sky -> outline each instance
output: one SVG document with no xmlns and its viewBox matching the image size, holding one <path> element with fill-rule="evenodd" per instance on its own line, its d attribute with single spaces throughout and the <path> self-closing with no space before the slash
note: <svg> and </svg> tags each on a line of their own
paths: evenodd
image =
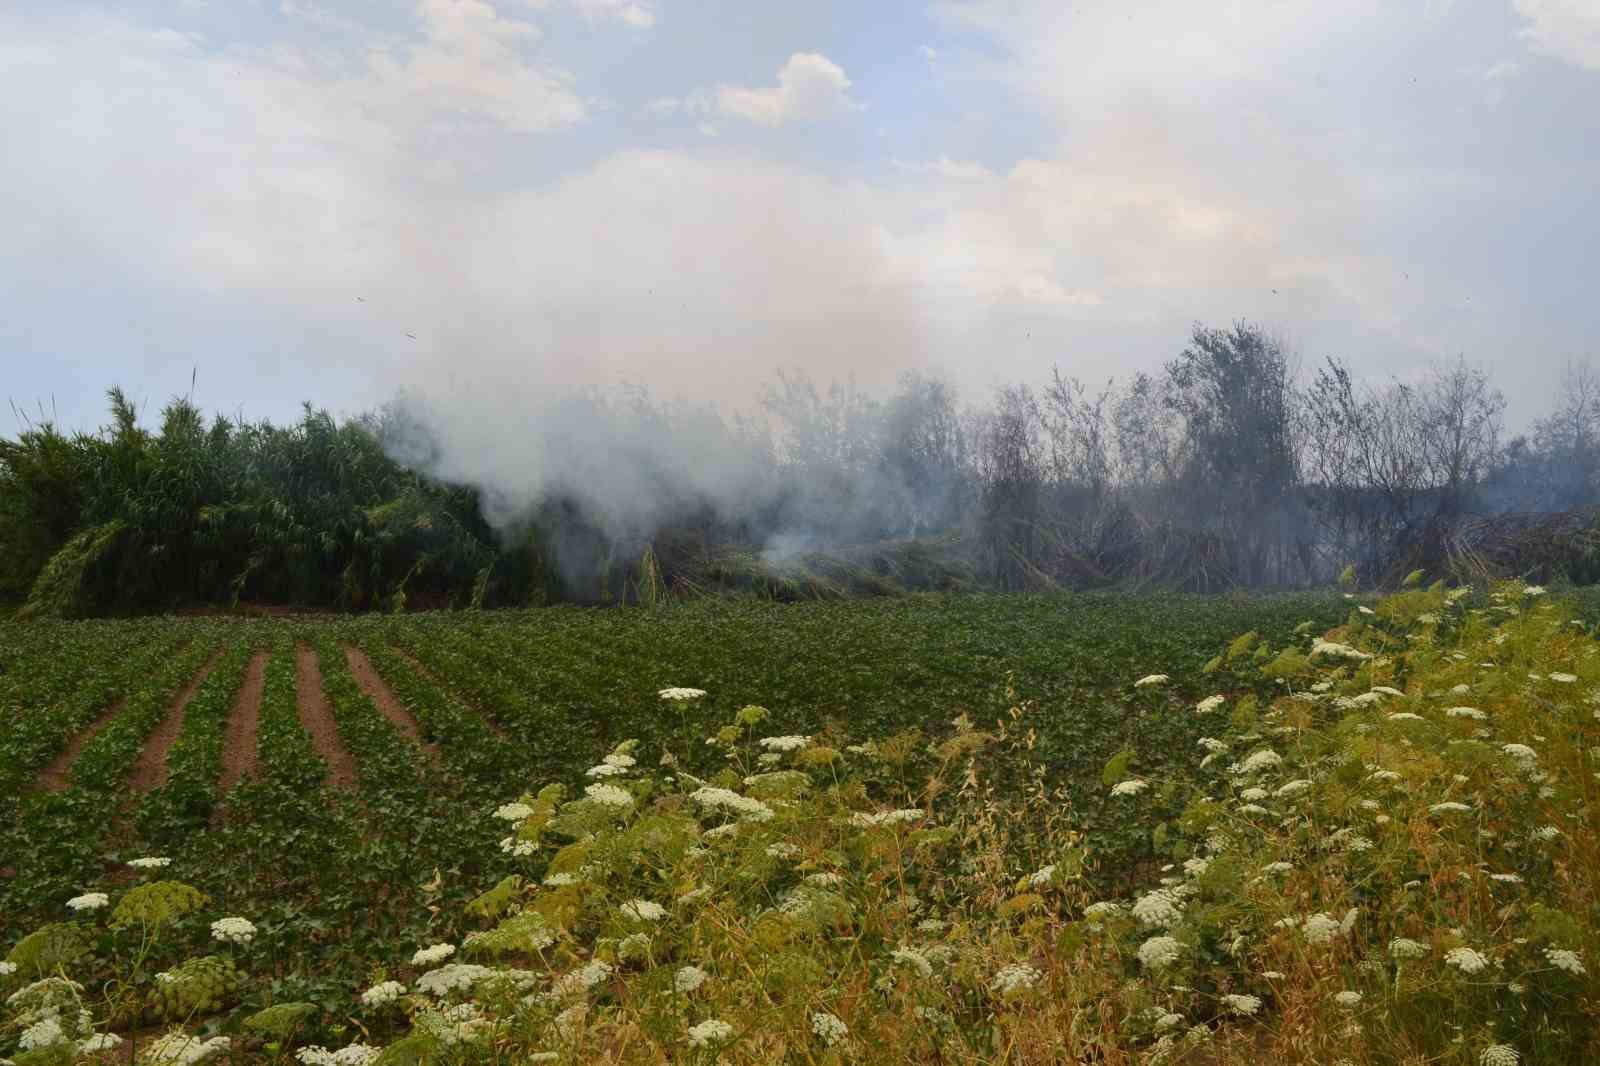
<svg viewBox="0 0 1600 1066">
<path fill-rule="evenodd" d="M 1308 367 L 1336 355 L 1370 380 L 1418 378 L 1432 362 L 1459 356 L 1494 373 L 1515 427 L 1540 413 L 1570 360 L 1599 359 L 1600 0 L 1115 0 L 806 0 L 125 0 L 109 5 L 11 0 L 0 9 L 0 375 L 15 407 L 77 429 L 105 422 L 104 388 L 119 383 L 153 415 L 169 396 L 190 392 L 209 411 L 291 419 L 304 399 L 346 414 L 381 405 L 403 387 L 491 414 L 576 385 L 633 382 L 664 396 L 745 408 L 780 367 L 884 390 L 908 368 L 945 376 L 973 403 L 1010 381 L 1042 382 L 1054 367 L 1095 384 L 1156 368 L 1179 352 L 1192 325 L 1250 320 L 1279 335 Z"/>
</svg>

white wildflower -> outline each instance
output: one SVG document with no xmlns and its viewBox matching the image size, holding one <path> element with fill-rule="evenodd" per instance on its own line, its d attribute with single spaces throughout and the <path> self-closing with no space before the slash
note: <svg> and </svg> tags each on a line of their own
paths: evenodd
<svg viewBox="0 0 1600 1066">
<path fill-rule="evenodd" d="M 727 789 L 705 786 L 690 794 L 690 798 L 708 809 L 730 813 L 749 821 L 764 822 L 774 817 L 774 810 L 763 802 Z"/>
<path fill-rule="evenodd" d="M 494 974 L 494 970 L 481 965 L 464 963 L 451 963 L 428 971 L 416 979 L 415 988 L 418 992 L 439 997 L 443 997 L 454 991 L 466 991 L 478 982 Z"/>
<path fill-rule="evenodd" d="M 438 943 L 417 951 L 411 960 L 413 965 L 420 966 L 430 966 L 436 963 L 441 962 L 455 954 L 456 950 L 455 945 L 448 943 Z"/>
<path fill-rule="evenodd" d="M 1577 681 L 1578 677 L 1574 674 L 1563 672 L 1553 672 L 1547 675 L 1549 681 L 1567 684 L 1573 683 Z"/>
<path fill-rule="evenodd" d="M 585 773 L 590 777 L 598 777 L 625 776 L 628 772 L 627 768 L 607 763 L 602 763 L 589 768 Z"/>
<path fill-rule="evenodd" d="M 1177 961 L 1182 952 L 1182 945 L 1177 939 L 1170 936 L 1156 936 L 1145 941 L 1138 950 L 1138 957 L 1141 964 L 1149 969 L 1162 969 Z"/>
<path fill-rule="evenodd" d="M 246 945 L 251 942 L 257 930 L 253 923 L 243 917 L 224 917 L 211 923 L 210 929 L 213 938 L 219 942 Z"/>
<path fill-rule="evenodd" d="M 516 858 L 528 857 L 538 852 L 538 843 L 532 840 L 521 839 L 515 836 L 508 836 L 499 841 L 499 847 L 502 852 Z"/>
<path fill-rule="evenodd" d="M 1248 757 L 1239 765 L 1237 772 L 1243 774 L 1253 774 L 1280 766 L 1283 758 L 1270 749 L 1264 749 L 1254 753 Z"/>
<path fill-rule="evenodd" d="M 1544 954 L 1548 961 L 1556 968 L 1577 976 L 1586 975 L 1586 969 L 1578 952 L 1571 950 L 1551 948 L 1545 948 Z"/>
<path fill-rule="evenodd" d="M 713 1018 L 703 1021 L 688 1029 L 688 1041 L 691 1047 L 702 1047 L 715 1046 L 731 1039 L 734 1034 L 733 1026 L 725 1021 Z"/>
<path fill-rule="evenodd" d="M 1134 684 L 1134 688 L 1141 688 L 1165 684 L 1170 680 L 1169 675 L 1158 673 L 1144 676 L 1137 680 Z"/>
<path fill-rule="evenodd" d="M 1266 799 L 1271 795 L 1268 789 L 1257 786 L 1253 786 L 1240 791 L 1240 798 L 1249 802 L 1257 802 Z"/>
<path fill-rule="evenodd" d="M 1337 658 L 1355 661 L 1366 661 L 1371 659 L 1372 655 L 1341 643 L 1328 641 L 1322 638 L 1317 638 L 1314 642 L 1310 652 L 1310 658 Z"/>
<path fill-rule="evenodd" d="M 634 807 L 634 799 L 630 792 L 617 786 L 603 783 L 596 783 L 585 786 L 585 795 L 592 801 L 604 806 L 624 810 Z"/>
<path fill-rule="evenodd" d="M 1183 904 L 1181 897 L 1169 889 L 1157 889 L 1138 898 L 1132 908 L 1132 914 L 1142 924 L 1153 927 L 1164 928 L 1175 923 L 1181 916 Z"/>
<path fill-rule="evenodd" d="M 901 947 L 891 952 L 891 960 L 914 969 L 923 979 L 933 976 L 933 966 L 924 953 L 913 948 Z"/>
<path fill-rule="evenodd" d="M 558 977 L 552 983 L 552 991 L 560 998 L 586 991 L 610 977 L 613 971 L 611 965 L 603 960 L 595 959 L 576 969 Z"/>
<path fill-rule="evenodd" d="M 758 743 L 763 747 L 772 752 L 790 752 L 802 749 L 811 744 L 811 738 L 807 736 L 793 735 L 762 738 Z"/>
<path fill-rule="evenodd" d="M 1446 709 L 1444 713 L 1447 717 L 1456 718 L 1464 718 L 1476 720 L 1485 720 L 1488 716 L 1479 709 L 1467 706 L 1454 706 Z"/>
<path fill-rule="evenodd" d="M 1243 994 L 1230 994 L 1221 997 L 1221 1001 L 1230 1012 L 1246 1016 L 1253 1016 L 1258 1012 L 1262 1004 L 1262 1000 L 1256 996 Z"/>
<path fill-rule="evenodd" d="M 1549 825 L 1536 828 L 1531 835 L 1534 840 L 1544 842 L 1550 841 L 1561 835 L 1561 830 L 1555 826 Z"/>
<path fill-rule="evenodd" d="M 1345 990 L 1337 993 L 1334 997 L 1335 1002 L 1340 1006 L 1348 1009 L 1352 1009 L 1360 1004 L 1363 998 L 1362 992 L 1350 990 Z"/>
<path fill-rule="evenodd" d="M 674 987 L 677 992 L 685 994 L 692 993 L 698 989 L 705 983 L 709 976 L 706 971 L 697 966 L 691 965 L 685 965 L 676 971 L 674 978 Z"/>
<path fill-rule="evenodd" d="M 1127 779 L 1116 784 L 1111 790 L 1111 796 L 1134 796 L 1144 791 L 1148 786 L 1148 782 L 1141 779 Z"/>
<path fill-rule="evenodd" d="M 68 899 L 66 906 L 75 911 L 91 911 L 101 909 L 109 904 L 109 898 L 107 894 L 102 892 L 90 892 Z"/>
<path fill-rule="evenodd" d="M 1225 742 L 1208 736 L 1200 738 L 1197 742 L 1197 745 L 1208 752 L 1215 754 L 1226 753 L 1229 749 L 1229 745 Z"/>
<path fill-rule="evenodd" d="M 1286 975 L 1282 971 L 1269 970 L 1261 972 L 1260 976 L 1264 979 L 1271 980 L 1280 980 L 1284 979 Z"/>
<path fill-rule="evenodd" d="M 387 980 L 374 985 L 363 992 L 360 998 L 363 1004 L 370 1007 L 383 1007 L 396 1001 L 406 993 L 406 986 L 397 981 Z"/>
<path fill-rule="evenodd" d="M 1469 805 L 1454 801 L 1446 801 L 1429 806 L 1429 812 L 1437 814 L 1451 812 L 1463 812 L 1472 810 Z"/>
<path fill-rule="evenodd" d="M 1030 989 L 1036 985 L 1042 975 L 1038 970 L 1030 966 L 1018 964 L 1012 964 L 1004 967 L 997 972 L 990 984 L 990 990 L 1003 997 L 1018 991 Z"/>
<path fill-rule="evenodd" d="M 1274 794 L 1277 798 L 1286 798 L 1294 796 L 1309 790 L 1313 787 L 1313 782 L 1306 779 L 1296 779 L 1288 782 L 1278 788 Z"/>
<path fill-rule="evenodd" d="M 669 687 L 659 691 L 658 695 L 660 699 L 668 701 L 682 701 L 698 699 L 706 696 L 706 691 L 698 688 L 678 687 Z"/>
<path fill-rule="evenodd" d="M 62 1027 L 59 1017 L 54 1014 L 48 1014 L 24 1029 L 19 1038 L 19 1049 L 25 1051 L 47 1048 L 67 1041 L 67 1036 Z"/>
<path fill-rule="evenodd" d="M 1456 947 L 1447 952 L 1444 960 L 1447 964 L 1455 967 L 1467 974 L 1476 974 L 1487 968 L 1489 964 L 1488 958 L 1479 952 L 1469 947 Z"/>
<path fill-rule="evenodd" d="M 80 1054 L 98 1054 L 114 1050 L 122 1045 L 123 1039 L 118 1035 L 111 1033 L 102 1033 L 93 1035 L 78 1042 L 76 1050 Z"/>
<path fill-rule="evenodd" d="M 1264 873 L 1275 874 L 1281 874 L 1290 872 L 1295 868 L 1292 863 L 1285 861 L 1277 861 L 1268 864 L 1262 868 Z"/>
<path fill-rule="evenodd" d="M 1480 1066 L 1518 1066 L 1520 1055 L 1513 1046 L 1501 1044 L 1488 1045 L 1480 1054 L 1479 1059 Z"/>
<path fill-rule="evenodd" d="M 1028 876 L 1027 883 L 1033 887 L 1042 887 L 1050 884 L 1054 878 L 1056 866 L 1052 864 L 1044 867 Z"/>
<path fill-rule="evenodd" d="M 168 867 L 172 861 L 169 857 L 152 857 L 139 858 L 128 861 L 127 866 L 137 869 L 154 869 Z"/>
<path fill-rule="evenodd" d="M 1322 912 L 1307 917 L 1301 925 L 1301 930 L 1308 943 L 1315 944 L 1327 943 L 1343 930 L 1342 922 Z"/>
<path fill-rule="evenodd" d="M 513 823 L 522 821 L 528 818 L 534 813 L 532 806 L 519 802 L 514 802 L 501 805 L 494 812 L 494 817 L 498 819 Z"/>
<path fill-rule="evenodd" d="M 813 1012 L 810 1017 L 812 1032 L 824 1042 L 825 1046 L 831 1047 L 847 1037 L 849 1031 L 847 1025 L 839 1018 L 831 1013 L 823 1012 Z"/>
<path fill-rule="evenodd" d="M 663 906 L 656 902 L 640 899 L 635 899 L 622 904 L 620 908 L 623 915 L 629 918 L 641 921 L 651 922 L 658 921 L 665 917 L 667 912 Z"/>
<path fill-rule="evenodd" d="M 229 1050 L 231 1043 L 228 1037 L 219 1037 L 203 1040 L 179 1030 L 174 1030 L 156 1039 L 144 1049 L 145 1061 L 153 1063 L 172 1063 L 178 1066 L 190 1066 L 216 1054 Z"/>
<path fill-rule="evenodd" d="M 313 1045 L 301 1048 L 296 1053 L 295 1058 L 306 1066 L 367 1066 L 376 1061 L 382 1052 L 381 1048 L 358 1043 L 349 1045 L 336 1051 L 331 1051 L 324 1047 Z"/>
<path fill-rule="evenodd" d="M 1427 955 L 1429 950 L 1428 946 L 1412 939 L 1397 937 L 1389 942 L 1388 949 L 1391 956 L 1397 960 L 1411 960 L 1421 958 Z"/>
<path fill-rule="evenodd" d="M 857 812 L 851 815 L 850 824 L 859 828 L 867 828 L 913 822 L 923 819 L 927 815 L 919 808 L 905 808 L 885 812 L 869 813 Z"/>
<path fill-rule="evenodd" d="M 1211 713 L 1221 708 L 1226 702 L 1226 698 L 1221 695 L 1213 695 L 1198 702 L 1195 707 L 1196 713 Z"/>
</svg>

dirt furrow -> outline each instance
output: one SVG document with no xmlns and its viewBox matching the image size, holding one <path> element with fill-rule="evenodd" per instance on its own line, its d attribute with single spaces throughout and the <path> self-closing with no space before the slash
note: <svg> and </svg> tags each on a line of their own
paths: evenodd
<svg viewBox="0 0 1600 1066">
<path fill-rule="evenodd" d="M 130 774 L 129 785 L 131 790 L 137 792 L 151 791 L 164 785 L 167 779 L 167 754 L 182 731 L 185 709 L 214 667 L 222 653 L 219 648 L 177 695 L 171 707 L 153 732 L 147 737 L 143 748 Z"/>
<path fill-rule="evenodd" d="M 37 784 L 41 790 L 53 792 L 64 790 L 69 784 L 71 767 L 81 752 L 94 737 L 120 713 L 125 703 L 125 698 L 118 697 L 106 711 L 89 726 L 71 739 L 66 747 L 40 774 Z"/>
<path fill-rule="evenodd" d="M 400 732 L 423 749 L 436 765 L 440 760 L 440 752 L 437 744 L 424 741 L 417 721 L 395 694 L 361 649 L 347 645 L 344 650 L 349 669 L 360 687 L 390 723 Z"/>
<path fill-rule="evenodd" d="M 340 739 L 332 712 L 323 692 L 320 668 L 315 650 L 303 644 L 296 647 L 296 685 L 298 710 L 302 725 L 310 736 L 315 747 L 329 767 L 330 782 L 334 787 L 353 788 L 358 778 L 355 763 Z"/>
<path fill-rule="evenodd" d="M 259 714 L 264 688 L 265 669 L 269 656 L 263 649 L 252 656 L 226 726 L 223 741 L 223 767 L 218 788 L 219 795 L 227 792 L 246 776 L 254 777 L 259 775 L 257 741 Z"/>
</svg>

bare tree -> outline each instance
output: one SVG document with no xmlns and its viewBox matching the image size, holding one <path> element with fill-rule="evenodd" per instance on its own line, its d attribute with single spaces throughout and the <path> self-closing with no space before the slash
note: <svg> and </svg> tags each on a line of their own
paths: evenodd
<svg viewBox="0 0 1600 1066">
<path fill-rule="evenodd" d="M 1454 363 L 1435 365 L 1418 394 L 1417 414 L 1421 421 L 1418 443 L 1433 487 L 1439 494 L 1438 518 L 1452 518 L 1468 508 L 1475 486 L 1487 475 L 1497 456 L 1502 419 L 1506 404 L 1504 397 L 1492 384 L 1486 372 L 1458 358 Z"/>
</svg>

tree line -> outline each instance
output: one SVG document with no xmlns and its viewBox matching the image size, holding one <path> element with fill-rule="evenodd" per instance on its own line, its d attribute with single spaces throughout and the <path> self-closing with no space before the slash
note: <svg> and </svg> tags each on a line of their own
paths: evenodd
<svg viewBox="0 0 1600 1066">
<path fill-rule="evenodd" d="M 120 389 L 110 390 L 110 423 L 96 432 L 69 434 L 44 421 L 0 441 L 0 595 L 31 613 L 64 615 L 242 603 L 369 609 L 633 600 L 742 587 L 783 594 L 974 586 L 1007 589 L 1107 586 L 1194 591 L 1324 584 L 1352 564 L 1365 582 L 1378 585 L 1420 565 L 1439 571 L 1469 559 L 1543 577 L 1600 578 L 1600 538 L 1588 508 L 1600 498 L 1600 374 L 1575 363 L 1548 409 L 1525 434 L 1507 435 L 1504 399 L 1488 373 L 1457 358 L 1411 380 L 1361 381 L 1336 357 L 1306 369 L 1267 332 L 1243 322 L 1221 329 L 1196 325 L 1182 350 L 1159 370 L 1095 389 L 1057 369 L 1044 383 L 1008 385 L 983 404 L 963 404 L 947 382 L 909 372 L 887 396 L 780 372 L 753 415 L 727 417 L 705 406 L 656 402 L 644 391 L 574 393 L 535 443 L 508 435 L 506 449 L 539 448 L 543 467 L 565 472 L 518 496 L 490 478 L 467 484 L 441 473 L 443 441 L 422 407 L 402 399 L 370 414 L 339 420 L 308 404 L 295 424 L 207 418 L 189 398 L 173 399 L 150 429 Z"/>
</svg>

